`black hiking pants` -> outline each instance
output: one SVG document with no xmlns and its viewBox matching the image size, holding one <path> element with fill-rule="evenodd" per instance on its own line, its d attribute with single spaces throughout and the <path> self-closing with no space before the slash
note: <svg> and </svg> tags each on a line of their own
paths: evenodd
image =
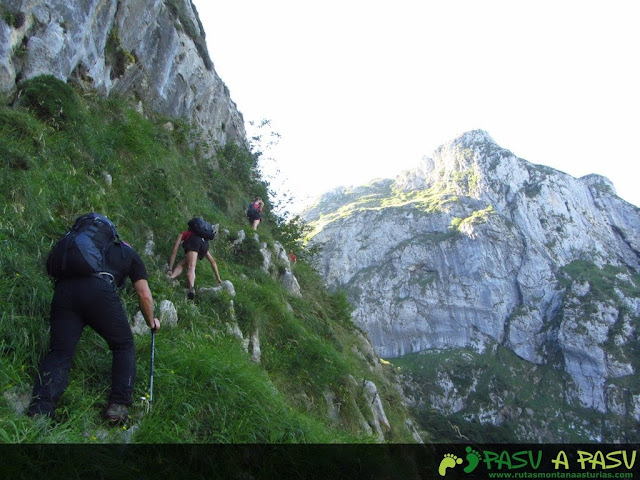
<svg viewBox="0 0 640 480">
<path fill-rule="evenodd" d="M 135 349 L 133 337 L 126 313 L 116 290 L 107 280 L 93 277 L 83 277 L 57 281 L 51 305 L 49 350 L 41 364 L 39 374 L 35 382 L 32 402 L 29 410 L 29 414 L 44 414 L 53 417 L 57 402 L 67 387 L 69 374 L 76 347 L 85 326 L 91 327 L 106 341 L 112 353 L 111 391 L 108 403 L 131 405 L 132 396 L 135 379 Z"/>
</svg>

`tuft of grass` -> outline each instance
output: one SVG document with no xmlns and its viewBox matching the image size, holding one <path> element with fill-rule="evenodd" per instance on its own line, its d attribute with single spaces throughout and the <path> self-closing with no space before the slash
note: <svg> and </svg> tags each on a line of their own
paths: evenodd
<svg viewBox="0 0 640 480">
<path fill-rule="evenodd" d="M 49 124 L 55 128 L 70 128 L 79 121 L 82 115 L 82 109 L 80 100 L 77 94 L 70 85 L 58 80 L 53 75 L 44 75 L 26 81 L 19 85 L 19 93 L 20 105 L 28 109 L 39 119 Z"/>
</svg>

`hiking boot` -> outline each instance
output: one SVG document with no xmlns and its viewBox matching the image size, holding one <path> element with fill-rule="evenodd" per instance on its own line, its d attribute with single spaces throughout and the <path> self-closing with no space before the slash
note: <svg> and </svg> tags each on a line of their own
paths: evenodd
<svg viewBox="0 0 640 480">
<path fill-rule="evenodd" d="M 47 430 L 55 424 L 53 422 L 54 418 L 54 412 L 47 412 L 39 411 L 36 409 L 31 409 L 26 413 L 32 420 L 35 427 L 42 430 Z"/>
<path fill-rule="evenodd" d="M 188 299 L 193 300 L 195 296 L 195 290 L 194 288 L 190 288 L 187 295 Z"/>
<path fill-rule="evenodd" d="M 52 419 L 55 417 L 54 411 L 53 409 L 39 403 L 32 403 L 29 407 L 27 412 L 27 416 L 34 418 L 46 417 Z"/>
<path fill-rule="evenodd" d="M 129 410 L 126 405 L 118 404 L 110 404 L 104 413 L 105 418 L 112 423 L 124 423 L 128 418 L 129 414 Z"/>
</svg>

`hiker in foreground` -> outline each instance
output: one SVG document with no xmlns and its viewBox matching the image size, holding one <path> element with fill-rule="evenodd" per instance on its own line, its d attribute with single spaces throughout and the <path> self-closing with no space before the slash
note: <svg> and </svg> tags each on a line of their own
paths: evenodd
<svg viewBox="0 0 640 480">
<path fill-rule="evenodd" d="M 169 268 L 167 273 L 170 279 L 174 279 L 181 275 L 182 271 L 186 268 L 186 274 L 188 285 L 188 299 L 194 299 L 195 295 L 195 273 L 197 261 L 206 257 L 213 269 L 217 282 L 222 283 L 217 265 L 215 260 L 209 252 L 209 245 L 208 240 L 213 240 L 217 232 L 217 225 L 214 227 L 207 221 L 199 217 L 196 217 L 188 222 L 188 230 L 181 232 L 176 239 L 169 262 Z M 173 266 L 180 244 L 185 252 L 185 256 L 178 264 L 174 271 Z"/>
<path fill-rule="evenodd" d="M 88 325 L 106 340 L 112 355 L 111 390 L 104 415 L 110 422 L 123 422 L 127 420 L 132 398 L 136 373 L 134 341 L 127 314 L 116 289 L 124 286 L 127 276 L 131 281 L 138 296 L 140 308 L 149 327 L 155 330 L 160 329 L 160 322 L 154 315 L 154 302 L 148 285 L 146 268 L 138 253 L 127 244 L 119 239 L 115 226 L 107 217 L 96 213 L 89 213 L 78 218 L 72 228 L 52 249 L 46 261 L 47 273 L 56 280 L 50 314 L 50 338 L 49 351 L 42 362 L 33 390 L 33 396 L 28 412 L 30 416 L 45 415 L 53 418 L 57 402 L 66 389 L 73 356 L 84 327 Z"/>
<path fill-rule="evenodd" d="M 262 212 L 264 207 L 264 203 L 260 197 L 255 197 L 254 202 L 250 203 L 247 209 L 246 214 L 251 224 L 252 229 L 256 230 L 262 218 Z"/>
</svg>

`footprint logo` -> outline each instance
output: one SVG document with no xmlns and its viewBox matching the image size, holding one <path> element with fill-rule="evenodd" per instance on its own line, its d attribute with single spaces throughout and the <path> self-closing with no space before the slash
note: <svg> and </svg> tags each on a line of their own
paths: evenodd
<svg viewBox="0 0 640 480">
<path fill-rule="evenodd" d="M 438 471 L 441 476 L 445 476 L 448 469 L 460 464 L 464 461 L 455 455 L 446 453 L 444 457 L 440 464 Z"/>
<path fill-rule="evenodd" d="M 478 451 L 474 450 L 469 446 L 465 447 L 467 453 L 466 458 L 468 465 L 462 470 L 466 473 L 470 473 L 474 471 L 478 465 L 480 461 L 480 454 Z"/>
</svg>

